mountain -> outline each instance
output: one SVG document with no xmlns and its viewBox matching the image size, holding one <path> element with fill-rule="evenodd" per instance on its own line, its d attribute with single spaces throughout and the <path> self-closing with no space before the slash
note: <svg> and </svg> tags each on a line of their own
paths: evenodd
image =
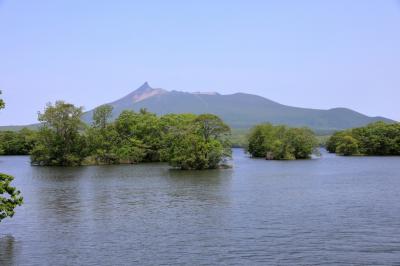
<svg viewBox="0 0 400 266">
<path fill-rule="evenodd" d="M 199 93 L 193 93 L 177 91 L 168 91 L 157 88 L 153 88 L 146 82 L 136 90 L 124 97 L 116 101 L 108 103 L 114 107 L 113 116 L 116 117 L 122 111 L 127 109 L 137 111 L 141 108 L 145 108 L 160 115 L 170 113 L 212 113 L 218 115 L 233 128 L 249 128 L 257 123 L 266 122 L 270 122 L 274 124 L 283 124 L 291 126 L 307 126 L 318 131 L 331 131 L 361 126 L 377 121 L 396 122 L 383 117 L 370 117 L 346 108 L 337 108 L 325 110 L 302 108 L 287 106 L 256 95 L 241 93 L 222 95 L 215 92 Z M 85 113 L 83 119 L 90 123 L 93 111 Z"/>
<path fill-rule="evenodd" d="M 274 124 L 284 124 L 290 126 L 306 126 L 311 128 L 318 132 L 327 133 L 337 130 L 361 126 L 377 121 L 383 121 L 391 123 L 395 121 L 382 117 L 370 117 L 346 108 L 337 108 L 326 110 L 302 108 L 287 106 L 256 95 L 243 93 L 239 93 L 224 95 L 214 92 L 201 92 L 193 93 L 178 91 L 169 91 L 158 88 L 153 88 L 146 82 L 141 87 L 122 98 L 108 104 L 114 106 L 113 115 L 114 119 L 124 110 L 132 110 L 137 111 L 143 108 L 160 115 L 171 113 L 212 113 L 218 115 L 228 124 L 233 128 L 238 129 L 246 129 L 258 123 L 266 122 L 270 122 Z M 93 110 L 86 112 L 83 116 L 83 120 L 90 124 Z"/>
</svg>

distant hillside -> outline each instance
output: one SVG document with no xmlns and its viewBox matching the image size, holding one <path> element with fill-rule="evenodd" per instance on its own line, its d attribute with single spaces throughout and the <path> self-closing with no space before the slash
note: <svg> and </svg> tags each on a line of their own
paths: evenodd
<svg viewBox="0 0 400 266">
<path fill-rule="evenodd" d="M 38 128 L 39 126 L 39 124 L 32 124 L 28 125 L 18 125 L 4 126 L 0 126 L 0 131 L 18 131 L 24 128 L 26 128 L 34 130 Z"/>
<path fill-rule="evenodd" d="M 260 96 L 243 93 L 238 93 L 227 95 L 222 95 L 214 92 L 208 93 L 192 93 L 177 91 L 169 91 L 151 88 L 147 82 L 136 90 L 124 97 L 116 101 L 110 103 L 114 108 L 114 116 L 116 117 L 123 110 L 128 109 L 137 111 L 141 108 L 146 108 L 150 111 L 158 114 L 177 113 L 212 113 L 219 116 L 233 128 L 249 128 L 257 123 L 266 122 L 270 122 L 276 124 L 283 124 L 291 126 L 307 126 L 318 131 L 330 131 L 361 126 L 376 121 L 395 122 L 392 120 L 381 117 L 370 117 L 346 108 L 337 108 L 326 110 L 300 108 L 283 105 Z M 91 122 L 92 110 L 84 114 L 83 119 L 87 122 Z"/>
<path fill-rule="evenodd" d="M 114 107 L 113 116 L 116 117 L 125 109 L 137 111 L 141 108 L 146 108 L 150 111 L 160 115 L 170 113 L 212 113 L 218 115 L 233 128 L 240 129 L 244 129 L 249 128 L 257 123 L 268 122 L 275 124 L 284 124 L 290 126 L 306 126 L 311 128 L 318 132 L 330 132 L 343 129 L 362 126 L 375 121 L 385 121 L 390 123 L 396 121 L 381 117 L 370 117 L 346 108 L 337 108 L 325 110 L 302 108 L 287 106 L 256 95 L 242 93 L 238 93 L 227 95 L 222 95 L 214 92 L 206 93 L 192 93 L 177 91 L 168 91 L 161 89 L 153 88 L 146 82 L 136 90 L 122 98 L 113 102 L 108 103 Z M 83 120 L 90 124 L 93 110 L 86 112 L 83 116 Z"/>
</svg>

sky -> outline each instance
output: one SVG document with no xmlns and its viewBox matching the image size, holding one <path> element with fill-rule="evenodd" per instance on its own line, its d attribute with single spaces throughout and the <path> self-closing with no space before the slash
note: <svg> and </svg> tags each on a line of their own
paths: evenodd
<svg viewBox="0 0 400 266">
<path fill-rule="evenodd" d="M 37 122 L 37 112 L 43 110 L 46 103 L 58 100 L 64 100 L 89 110 L 101 104 L 115 100 L 129 93 L 146 81 L 152 86 L 169 90 L 196 91 L 217 91 L 223 94 L 242 92 L 260 95 L 283 104 L 302 107 L 327 109 L 337 107 L 347 107 L 371 116 L 383 116 L 400 121 L 400 2 L 395 0 L 329 0 L 325 1 L 271 0 L 247 0 L 157 1 L 47 0 L 0 0 L 0 88 L 7 106 L 0 113 L 0 125 L 17 125 Z"/>
</svg>

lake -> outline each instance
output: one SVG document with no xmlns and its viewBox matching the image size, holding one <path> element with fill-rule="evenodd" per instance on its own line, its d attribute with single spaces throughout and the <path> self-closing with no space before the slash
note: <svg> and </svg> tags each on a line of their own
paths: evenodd
<svg viewBox="0 0 400 266">
<path fill-rule="evenodd" d="M 323 152 L 322 158 L 294 161 L 270 161 L 248 158 L 241 149 L 234 149 L 233 169 L 201 171 L 186 171 L 172 170 L 165 164 L 155 164 L 73 167 L 69 168 L 51 167 L 31 167 L 27 156 L 0 156 L 0 171 L 15 176 L 13 184 L 21 190 L 26 204 L 17 208 L 15 216 L 0 223 L 0 265 L 217 265 L 330 265 L 400 265 L 400 157 L 340 157 Z"/>
</svg>

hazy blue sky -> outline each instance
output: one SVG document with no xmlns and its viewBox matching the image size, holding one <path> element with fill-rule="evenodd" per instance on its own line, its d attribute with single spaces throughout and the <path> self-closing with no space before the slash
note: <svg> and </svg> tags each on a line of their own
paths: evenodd
<svg viewBox="0 0 400 266">
<path fill-rule="evenodd" d="M 36 121 L 37 111 L 42 110 L 46 102 L 63 99 L 88 109 L 123 96 L 147 81 L 154 87 L 188 91 L 217 91 L 225 94 L 239 91 L 261 95 L 288 105 L 317 108 L 348 107 L 372 116 L 379 115 L 400 120 L 400 3 L 394 0 L 268 1 L 204 1 L 94 1 L 70 0 L 60 1 L 0 0 L 0 87 L 8 107 L 0 112 L 0 125 L 32 123 Z"/>
</svg>

